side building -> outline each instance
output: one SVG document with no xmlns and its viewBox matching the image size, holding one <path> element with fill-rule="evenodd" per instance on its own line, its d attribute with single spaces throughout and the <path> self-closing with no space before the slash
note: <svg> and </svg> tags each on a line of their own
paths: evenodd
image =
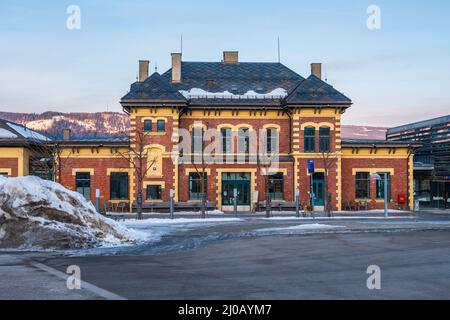
<svg viewBox="0 0 450 320">
<path fill-rule="evenodd" d="M 389 129 L 386 136 L 388 141 L 396 142 L 407 141 L 419 143 L 423 146 L 416 150 L 414 161 L 414 182 L 415 196 L 422 207 L 446 208 L 450 206 L 449 196 L 450 190 L 450 115 L 447 116 L 405 125 Z"/>
</svg>

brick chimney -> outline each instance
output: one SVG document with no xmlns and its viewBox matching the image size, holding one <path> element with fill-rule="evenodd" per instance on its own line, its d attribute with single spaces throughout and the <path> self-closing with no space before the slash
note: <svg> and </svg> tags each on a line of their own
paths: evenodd
<svg viewBox="0 0 450 320">
<path fill-rule="evenodd" d="M 181 70 L 182 54 L 180 53 L 173 53 L 171 54 L 172 60 L 172 83 L 181 83 Z"/>
<path fill-rule="evenodd" d="M 320 63 L 312 63 L 311 66 L 311 74 L 319 78 L 320 79 L 322 79 L 322 64 Z"/>
<path fill-rule="evenodd" d="M 71 139 L 71 129 L 69 128 L 65 128 L 63 131 L 63 140 L 66 141 L 70 141 Z"/>
<path fill-rule="evenodd" d="M 239 54 L 239 52 L 237 51 L 224 51 L 223 54 L 223 63 L 228 64 L 238 64 L 239 60 L 238 58 Z"/>
<path fill-rule="evenodd" d="M 148 78 L 149 72 L 149 61 L 147 60 L 140 60 L 139 63 L 139 79 L 138 77 L 139 82 L 143 82 L 144 81 Z"/>
</svg>

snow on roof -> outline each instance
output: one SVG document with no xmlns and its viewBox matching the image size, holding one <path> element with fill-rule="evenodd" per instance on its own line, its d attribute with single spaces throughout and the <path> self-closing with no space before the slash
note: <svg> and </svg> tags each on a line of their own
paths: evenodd
<svg viewBox="0 0 450 320">
<path fill-rule="evenodd" d="M 267 93 L 262 94 L 257 92 L 253 90 L 248 91 L 242 95 L 238 94 L 234 94 L 228 91 L 218 92 L 212 92 L 206 91 L 200 88 L 193 88 L 189 90 L 181 90 L 179 91 L 182 95 L 188 99 L 194 97 L 212 97 L 217 98 L 238 99 L 242 99 L 249 98 L 256 99 L 279 98 L 283 98 L 287 96 L 287 90 L 281 88 L 277 88 Z"/>
<path fill-rule="evenodd" d="M 37 140 L 46 141 L 50 141 L 50 139 L 41 134 L 22 126 L 8 122 L 7 121 L 7 126 L 8 126 L 18 133 L 18 134 L 27 139 Z"/>
<path fill-rule="evenodd" d="M 8 130 L 1 128 L 0 129 L 0 138 L 18 138 L 18 136 L 12 132 Z"/>
</svg>

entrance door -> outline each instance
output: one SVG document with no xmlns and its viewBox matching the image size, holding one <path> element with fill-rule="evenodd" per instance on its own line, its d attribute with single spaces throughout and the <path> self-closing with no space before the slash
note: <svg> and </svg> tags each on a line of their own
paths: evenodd
<svg viewBox="0 0 450 320">
<path fill-rule="evenodd" d="M 325 202 L 324 177 L 324 173 L 315 173 L 313 177 L 313 192 L 315 196 L 314 202 L 314 206 L 324 206 Z"/>
<path fill-rule="evenodd" d="M 234 189 L 237 189 L 237 206 L 250 206 L 250 173 L 222 173 L 222 205 L 226 206 L 230 206 L 234 205 Z"/>
</svg>

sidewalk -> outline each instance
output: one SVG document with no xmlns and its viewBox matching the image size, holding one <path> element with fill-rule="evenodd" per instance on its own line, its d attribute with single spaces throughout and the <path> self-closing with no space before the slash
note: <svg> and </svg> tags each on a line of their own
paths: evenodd
<svg viewBox="0 0 450 320">
<path fill-rule="evenodd" d="M 332 218 L 336 219 L 341 218 L 351 218 L 356 219 L 360 218 L 364 219 L 371 218 L 377 218 L 379 219 L 384 218 L 384 210 L 370 210 L 368 211 L 348 211 L 332 212 Z M 237 218 L 247 219 L 256 218 L 266 218 L 266 211 L 254 213 L 248 212 L 237 212 Z M 393 210 L 389 210 L 389 218 L 408 218 L 416 216 L 414 212 Z M 117 220 L 134 219 L 136 218 L 136 213 L 108 213 L 107 217 Z M 214 211 L 207 214 L 207 219 L 222 218 L 231 218 L 235 217 L 233 212 L 225 212 Z M 296 218 L 296 213 L 292 211 L 280 211 L 272 210 L 272 218 Z M 200 218 L 200 212 L 174 212 L 174 219 L 184 218 L 188 219 L 195 218 Z M 143 219 L 169 219 L 169 213 L 143 213 Z M 328 218 L 325 212 L 314 212 L 314 217 L 321 219 Z M 311 212 L 306 214 L 302 211 L 300 213 L 300 218 L 312 218 Z"/>
<path fill-rule="evenodd" d="M 0 273 L 3 279 L 0 283 L 0 300 L 26 300 L 38 298 L 42 300 L 56 300 L 63 299 L 74 300 L 97 299 L 102 298 L 97 295 L 85 290 L 67 290 L 66 281 L 41 269 L 38 268 L 30 262 L 18 255 L 2 254 L 0 251 Z"/>
</svg>

